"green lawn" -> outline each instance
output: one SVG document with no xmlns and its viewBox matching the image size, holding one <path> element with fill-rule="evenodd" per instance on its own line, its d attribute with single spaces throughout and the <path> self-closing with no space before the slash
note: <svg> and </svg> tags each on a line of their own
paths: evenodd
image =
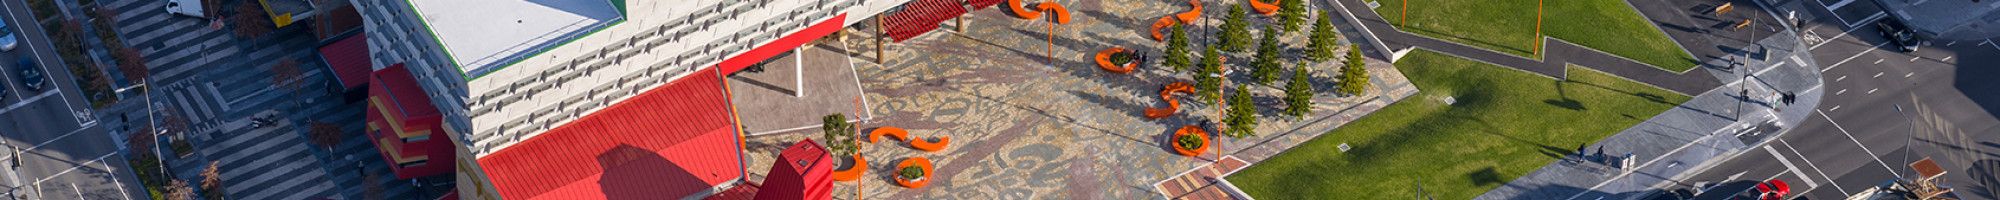
<svg viewBox="0 0 2000 200">
<path fill-rule="evenodd" d="M 1404 0 L 1377 0 L 1383 5 L 1375 10 L 1386 20 L 1399 26 L 1402 30 L 1469 45 L 1524 56 L 1531 55 L 1535 44 L 1536 13 L 1538 0 L 1407 0 L 1409 15 L 1402 15 Z M 1685 72 L 1697 64 L 1693 57 L 1683 50 L 1655 26 L 1623 1 L 1605 0 L 1582 1 L 1543 1 L 1542 31 L 1545 35 L 1639 61 L 1675 72 Z"/>
<path fill-rule="evenodd" d="M 1547 164 L 1578 147 L 1622 130 L 1689 99 L 1687 96 L 1579 67 L 1572 67 L 1571 82 L 1559 82 L 1551 78 L 1419 49 L 1395 65 L 1415 83 L 1421 92 L 1228 177 L 1239 188 L 1259 199 L 1401 199 L 1414 197 L 1417 191 L 1414 186 L 1420 180 L 1425 192 L 1438 199 L 1469 199 Z M 1352 144 L 1353 150 L 1344 153 L 1335 148 L 1342 143 Z M 1456 104 L 1447 105 L 1442 102 L 1443 97 L 1455 97 Z"/>
</svg>

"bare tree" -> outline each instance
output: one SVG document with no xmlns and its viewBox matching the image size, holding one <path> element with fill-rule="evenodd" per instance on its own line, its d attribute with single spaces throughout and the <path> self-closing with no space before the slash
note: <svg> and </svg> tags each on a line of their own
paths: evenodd
<svg viewBox="0 0 2000 200">
<path fill-rule="evenodd" d="M 289 90 L 297 90 L 301 85 L 297 83 L 303 76 L 303 70 L 298 67 L 299 63 L 293 59 L 289 58 L 284 58 L 271 67 L 272 74 L 272 84 Z"/>
<path fill-rule="evenodd" d="M 224 193 L 221 186 L 222 183 L 220 178 L 219 169 L 219 161 L 212 161 L 199 175 L 203 178 L 200 186 L 203 191 L 206 198 L 212 200 L 220 200 Z"/>
<path fill-rule="evenodd" d="M 192 189 L 185 180 L 174 179 L 167 189 L 166 199 L 171 200 L 192 200 Z"/>
<path fill-rule="evenodd" d="M 137 132 L 130 133 L 127 139 L 127 146 L 134 152 L 139 152 L 150 153 L 150 150 L 157 141 L 151 127 L 140 127 Z"/>
<path fill-rule="evenodd" d="M 177 135 L 186 131 L 187 131 L 189 122 L 183 117 L 176 115 L 165 115 L 161 120 L 159 128 L 163 131 Z"/>
<path fill-rule="evenodd" d="M 113 55 L 118 64 L 118 68 L 128 80 L 134 83 L 144 82 L 150 74 L 148 67 L 145 65 L 143 57 L 138 49 L 129 47 L 125 47 L 116 50 Z"/>
<path fill-rule="evenodd" d="M 340 129 L 340 127 L 334 124 L 320 121 L 314 121 L 309 123 L 309 130 L 310 142 L 328 149 L 330 151 L 334 146 L 339 144 L 344 136 Z"/>
<path fill-rule="evenodd" d="M 234 32 L 242 37 L 252 38 L 260 36 L 273 30 L 275 25 L 256 0 L 240 2 L 238 7 L 235 8 L 236 14 L 230 17 L 235 27 Z"/>
</svg>

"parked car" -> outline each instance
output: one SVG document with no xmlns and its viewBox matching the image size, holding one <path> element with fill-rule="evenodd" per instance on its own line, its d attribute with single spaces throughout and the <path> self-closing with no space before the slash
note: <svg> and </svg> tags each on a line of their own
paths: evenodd
<svg viewBox="0 0 2000 200">
<path fill-rule="evenodd" d="M 19 73 L 22 79 L 22 84 L 31 90 L 39 92 L 46 81 L 43 73 L 33 60 L 24 58 L 19 61 Z"/>
<path fill-rule="evenodd" d="M 1896 47 L 1900 52 L 1913 52 L 1917 50 L 1923 39 L 1907 26 L 1898 20 L 1893 18 L 1885 18 L 1876 22 L 1876 26 L 1883 36 L 1889 39 Z"/>
<path fill-rule="evenodd" d="M 167 12 L 175 14 L 200 18 L 206 18 L 203 9 L 202 0 L 168 0 L 165 8 Z"/>
<path fill-rule="evenodd" d="M 16 44 L 18 43 L 17 39 L 10 26 L 3 21 L 0 21 L 0 51 L 10 51 L 15 48 Z"/>
</svg>

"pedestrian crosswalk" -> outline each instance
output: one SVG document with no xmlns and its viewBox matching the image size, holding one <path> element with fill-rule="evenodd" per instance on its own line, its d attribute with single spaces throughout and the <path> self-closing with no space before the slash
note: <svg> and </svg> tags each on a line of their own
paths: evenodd
<svg viewBox="0 0 2000 200">
<path fill-rule="evenodd" d="M 345 102 L 321 83 L 332 80 L 314 53 L 320 41 L 306 30 L 307 22 L 280 28 L 256 38 L 237 37 L 231 30 L 211 28 L 213 20 L 169 14 L 162 9 L 168 1 L 150 0 L 98 0 L 102 7 L 117 10 L 115 30 L 127 45 L 140 50 L 152 75 L 151 105 L 189 120 L 187 136 L 198 153 L 184 158 L 174 158 L 168 162 L 178 179 L 199 180 L 199 172 L 212 160 L 220 163 L 229 199 L 358 199 L 363 196 L 363 174 L 378 174 L 385 199 L 423 199 L 425 194 L 411 186 L 410 180 L 395 179 L 373 145 L 360 134 L 365 106 L 357 102 Z M 344 141 L 330 149 L 308 143 L 307 123 L 317 121 L 337 124 L 346 134 Z M 271 66 L 288 59 L 295 61 L 303 75 L 296 90 L 273 86 Z M 242 123 L 262 115 L 272 117 L 278 124 L 270 127 L 249 128 Z"/>
</svg>

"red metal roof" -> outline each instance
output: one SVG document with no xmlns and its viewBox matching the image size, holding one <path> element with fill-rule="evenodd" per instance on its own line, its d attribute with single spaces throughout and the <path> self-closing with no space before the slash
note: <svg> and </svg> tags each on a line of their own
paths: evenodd
<svg viewBox="0 0 2000 200">
<path fill-rule="evenodd" d="M 372 70 L 365 33 L 356 35 L 319 47 L 320 56 L 335 75 L 337 80 L 346 88 L 355 88 L 368 82 L 367 77 Z"/>
<path fill-rule="evenodd" d="M 684 197 L 741 177 L 743 171 L 739 141 L 721 80 L 715 68 L 710 68 L 653 89 L 478 159 L 498 192 L 506 199 L 669 199 Z"/>
</svg>

